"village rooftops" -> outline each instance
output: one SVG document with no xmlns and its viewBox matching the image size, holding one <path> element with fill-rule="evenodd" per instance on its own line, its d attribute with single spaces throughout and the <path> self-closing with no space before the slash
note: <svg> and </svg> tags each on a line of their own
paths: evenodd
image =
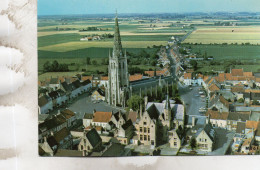
<svg viewBox="0 0 260 170">
<path fill-rule="evenodd" d="M 229 112 L 228 119 L 229 120 L 241 121 L 246 122 L 244 121 L 249 120 L 250 116 L 249 114 L 246 114 L 234 112 Z"/>
<path fill-rule="evenodd" d="M 89 113 L 85 113 L 84 118 L 85 119 L 92 119 L 93 118 L 93 114 Z"/>
<path fill-rule="evenodd" d="M 206 112 L 206 116 L 210 116 L 210 119 L 214 119 L 227 120 L 228 116 L 229 113 L 227 112 L 222 112 L 220 113 L 219 111 L 215 111 L 210 109 Z"/>
<path fill-rule="evenodd" d="M 237 124 L 236 133 L 242 134 L 246 133 L 245 132 L 246 123 L 244 122 L 238 122 Z"/>
<path fill-rule="evenodd" d="M 243 73 L 243 69 L 232 69 L 231 72 L 232 76 L 243 76 L 244 74 Z"/>
<path fill-rule="evenodd" d="M 89 141 L 92 146 L 95 147 L 98 143 L 102 142 L 102 140 L 98 133 L 97 133 L 96 129 L 92 128 L 94 129 L 92 129 L 86 133 L 86 137 Z"/>
<path fill-rule="evenodd" d="M 93 122 L 101 122 L 108 123 L 110 121 L 112 116 L 112 112 L 95 112 L 93 116 Z"/>
<path fill-rule="evenodd" d="M 70 133 L 66 127 L 65 127 L 59 131 L 56 133 L 55 133 L 54 137 L 57 142 L 59 143 L 63 140 L 68 136 L 70 135 Z"/>
<path fill-rule="evenodd" d="M 44 95 L 42 96 L 38 99 L 38 105 L 41 107 L 45 105 L 49 102 L 50 99 L 51 98 L 46 95 Z"/>
</svg>

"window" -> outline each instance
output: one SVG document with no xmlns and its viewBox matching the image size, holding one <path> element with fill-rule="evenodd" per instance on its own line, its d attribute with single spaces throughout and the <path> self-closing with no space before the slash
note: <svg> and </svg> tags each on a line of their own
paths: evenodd
<svg viewBox="0 0 260 170">
<path fill-rule="evenodd" d="M 150 141 L 150 136 L 148 134 L 148 141 Z"/>
<path fill-rule="evenodd" d="M 150 133 L 150 128 L 148 128 L 148 133 Z"/>
<path fill-rule="evenodd" d="M 177 142 L 174 142 L 174 146 L 177 146 Z"/>
<path fill-rule="evenodd" d="M 146 134 L 146 127 L 144 127 L 144 131 Z"/>
<path fill-rule="evenodd" d="M 143 140 L 143 135 L 140 135 L 140 140 Z"/>
<path fill-rule="evenodd" d="M 146 122 L 143 122 L 144 125 L 146 125 Z"/>
<path fill-rule="evenodd" d="M 142 132 L 142 127 L 140 127 L 140 132 Z"/>
<path fill-rule="evenodd" d="M 154 140 L 151 140 L 151 145 L 154 145 Z"/>
<path fill-rule="evenodd" d="M 145 134 L 144 136 L 144 140 L 147 140 L 147 136 Z"/>
<path fill-rule="evenodd" d="M 87 147 L 89 151 L 90 149 L 89 145 L 88 147 Z"/>
<path fill-rule="evenodd" d="M 207 139 L 205 139 L 205 142 L 207 142 Z"/>
<path fill-rule="evenodd" d="M 199 141 L 201 142 L 202 141 L 200 137 Z"/>
</svg>

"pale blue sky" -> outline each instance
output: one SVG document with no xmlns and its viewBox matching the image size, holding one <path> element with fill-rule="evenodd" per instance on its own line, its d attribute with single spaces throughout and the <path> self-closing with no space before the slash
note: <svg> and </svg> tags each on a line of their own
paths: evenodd
<svg viewBox="0 0 260 170">
<path fill-rule="evenodd" d="M 231 12 L 260 12 L 260 0 L 38 0 L 38 15 L 53 15 L 76 14 L 100 14 L 115 13 L 115 9 L 117 8 L 119 13 L 163 13 L 161 12 L 170 13 L 196 12 L 216 12 L 220 11 Z"/>
</svg>

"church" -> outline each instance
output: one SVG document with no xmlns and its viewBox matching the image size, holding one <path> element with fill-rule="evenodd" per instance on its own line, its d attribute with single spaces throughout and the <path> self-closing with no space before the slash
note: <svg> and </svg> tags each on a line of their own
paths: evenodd
<svg viewBox="0 0 260 170">
<path fill-rule="evenodd" d="M 129 79 L 128 68 L 126 52 L 124 55 L 123 53 L 120 35 L 118 20 L 118 18 L 116 15 L 115 19 L 115 23 L 114 42 L 112 56 L 111 55 L 109 51 L 109 56 L 108 77 L 109 81 L 106 90 L 106 101 L 111 105 L 117 106 L 121 106 L 125 107 L 126 101 L 128 99 L 129 89 Z"/>
</svg>

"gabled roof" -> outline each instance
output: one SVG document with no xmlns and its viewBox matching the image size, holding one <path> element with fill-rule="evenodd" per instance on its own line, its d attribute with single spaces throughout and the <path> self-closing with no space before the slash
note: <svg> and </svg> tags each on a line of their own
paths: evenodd
<svg viewBox="0 0 260 170">
<path fill-rule="evenodd" d="M 129 128 L 131 126 L 133 126 L 133 124 L 131 120 L 132 119 L 130 119 L 126 121 L 125 124 L 122 125 L 122 128 L 125 130 Z"/>
<path fill-rule="evenodd" d="M 82 86 L 79 80 L 75 80 L 77 81 L 72 82 L 73 85 L 76 89 Z"/>
<path fill-rule="evenodd" d="M 92 76 L 82 76 L 81 79 L 82 81 L 89 80 L 91 81 L 92 80 Z"/>
<path fill-rule="evenodd" d="M 131 75 L 129 76 L 129 80 L 130 82 L 133 81 L 141 80 L 143 77 L 143 75 L 141 74 L 134 74 L 136 75 Z"/>
<path fill-rule="evenodd" d="M 221 89 L 214 83 L 210 85 L 209 90 L 212 92 L 219 91 Z"/>
<path fill-rule="evenodd" d="M 64 140 L 64 138 L 70 135 L 70 133 L 66 127 L 65 127 L 56 133 L 54 135 L 55 140 L 59 143 L 60 143 L 60 141 Z"/>
<path fill-rule="evenodd" d="M 58 144 L 55 138 L 53 137 L 55 136 L 51 136 L 47 138 L 47 143 L 48 143 L 50 147 L 57 146 Z"/>
<path fill-rule="evenodd" d="M 214 141 L 215 135 L 216 133 L 211 124 L 206 124 L 203 129 L 208 135 L 212 141 Z"/>
<path fill-rule="evenodd" d="M 64 109 L 66 110 L 61 111 L 62 115 L 67 119 L 71 118 L 71 117 L 75 116 L 75 113 L 72 111 L 68 109 Z"/>
<path fill-rule="evenodd" d="M 106 80 L 104 81 L 108 80 L 108 76 L 103 76 L 102 75 L 101 80 Z"/>
<path fill-rule="evenodd" d="M 82 87 L 83 86 L 90 84 L 92 82 L 88 79 L 82 82 L 81 83 Z"/>
<path fill-rule="evenodd" d="M 112 116 L 112 112 L 95 112 L 93 116 L 93 122 L 101 122 L 108 123 L 110 120 Z"/>
<path fill-rule="evenodd" d="M 84 118 L 85 119 L 92 119 L 93 118 L 93 114 L 87 113 L 85 113 Z"/>
<path fill-rule="evenodd" d="M 224 112 L 220 113 L 219 111 L 215 111 L 210 109 L 206 112 L 206 116 L 210 116 L 210 119 L 214 119 L 227 120 L 229 112 L 228 114 L 228 112 Z"/>
<path fill-rule="evenodd" d="M 62 86 L 66 92 L 68 91 L 72 91 L 71 85 L 70 87 L 69 84 L 65 81 L 61 83 Z"/>
<path fill-rule="evenodd" d="M 245 114 L 234 112 L 229 112 L 228 119 L 228 120 L 232 120 L 236 121 L 240 120 L 244 122 L 247 120 L 249 120 L 250 116 L 249 114 Z"/>
<path fill-rule="evenodd" d="M 90 143 L 93 147 L 93 148 L 98 144 L 101 142 L 102 142 L 102 140 L 98 133 L 97 133 L 96 129 L 92 128 L 94 129 L 92 129 L 86 133 L 86 137 Z"/>
<path fill-rule="evenodd" d="M 41 96 L 38 100 L 38 105 L 41 107 L 45 105 L 49 102 L 49 97 L 46 95 Z"/>
<path fill-rule="evenodd" d="M 253 75 L 253 73 L 251 72 L 243 72 L 243 76 L 248 77 L 252 77 Z"/>
<path fill-rule="evenodd" d="M 243 86 L 233 86 L 235 87 L 231 87 L 231 92 L 238 92 L 243 93 L 245 91 Z"/>
<path fill-rule="evenodd" d="M 138 116 L 138 112 L 133 111 L 129 111 L 128 117 L 128 121 L 130 118 L 132 122 L 136 122 L 137 116 Z"/>
</svg>

